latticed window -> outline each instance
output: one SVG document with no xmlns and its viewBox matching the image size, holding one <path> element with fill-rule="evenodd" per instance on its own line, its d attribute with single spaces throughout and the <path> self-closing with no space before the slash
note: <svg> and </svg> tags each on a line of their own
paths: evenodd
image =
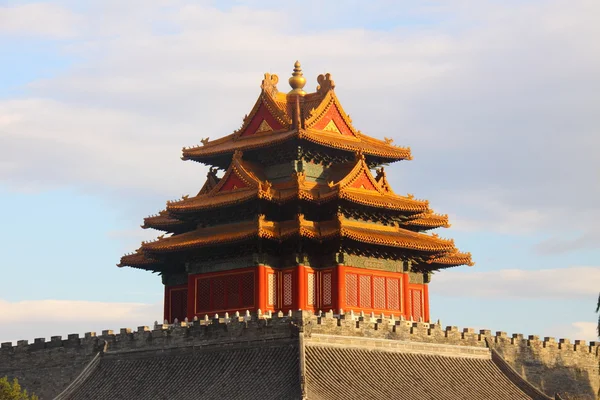
<svg viewBox="0 0 600 400">
<path fill-rule="evenodd" d="M 292 273 L 284 273 L 283 276 L 283 305 L 286 306 L 291 306 L 292 304 L 293 295 L 292 278 Z"/>
<path fill-rule="evenodd" d="M 371 277 L 366 275 L 360 275 L 359 281 L 360 285 L 360 291 L 359 295 L 360 305 L 361 308 L 371 308 Z"/>
<path fill-rule="evenodd" d="M 384 277 L 373 277 L 373 292 L 374 308 L 379 309 L 386 309 L 386 294 L 385 290 L 386 286 Z"/>
<path fill-rule="evenodd" d="M 391 310 L 400 310 L 400 280 L 395 278 L 386 278 L 387 292 L 387 308 Z"/>
<path fill-rule="evenodd" d="M 242 295 L 241 307 L 254 307 L 254 297 L 255 293 L 254 286 L 255 282 L 254 281 L 254 273 L 251 272 L 241 275 L 240 279 L 241 283 L 241 290 Z"/>
<path fill-rule="evenodd" d="M 205 278 L 203 279 L 198 279 L 197 284 L 197 305 L 198 311 L 209 311 L 211 308 L 210 278 Z"/>
<path fill-rule="evenodd" d="M 345 276 L 346 301 L 346 305 L 356 307 L 358 306 L 358 276 L 355 274 L 347 273 Z"/>
<path fill-rule="evenodd" d="M 273 306 L 276 304 L 276 278 L 275 274 L 269 272 L 268 277 L 268 305 Z"/>
<path fill-rule="evenodd" d="M 308 273 L 307 280 L 307 305 L 312 306 L 316 305 L 315 304 L 315 274 L 313 273 Z"/>
<path fill-rule="evenodd" d="M 245 273 L 201 278 L 197 280 L 197 312 L 216 312 L 226 310 L 241 310 L 245 308 L 250 308 L 254 306 L 254 272 L 247 272 Z"/>
<path fill-rule="evenodd" d="M 238 276 L 233 276 L 226 280 L 227 291 L 226 295 L 227 307 L 229 309 L 235 308 L 239 308 L 241 304 L 240 303 L 240 280 Z"/>
<path fill-rule="evenodd" d="M 322 274 L 322 291 L 323 295 L 322 299 L 323 303 L 324 306 L 328 306 L 332 304 L 332 273 L 328 272 Z"/>
<path fill-rule="evenodd" d="M 212 290 L 213 310 L 223 310 L 225 307 L 225 285 L 224 278 L 220 277 L 216 277 L 212 279 Z"/>
<path fill-rule="evenodd" d="M 187 288 L 185 289 L 174 289 L 170 291 L 170 322 L 173 322 L 175 318 L 182 322 L 186 318 L 187 314 L 187 308 L 188 292 Z"/>
<path fill-rule="evenodd" d="M 366 309 L 379 310 L 401 311 L 402 299 L 401 279 L 386 276 L 356 273 L 345 273 L 346 307 L 358 307 Z M 332 286 L 331 282 L 332 276 L 330 273 L 328 281 L 323 274 L 323 286 L 327 285 Z M 331 300 L 331 291 L 330 291 L 328 300 Z M 322 293 L 325 296 L 325 286 Z M 326 298 L 323 298 L 324 303 Z"/>
<path fill-rule="evenodd" d="M 422 298 L 421 291 L 419 290 L 411 290 L 412 315 L 415 320 L 419 320 L 419 318 L 423 317 L 422 312 Z"/>
</svg>

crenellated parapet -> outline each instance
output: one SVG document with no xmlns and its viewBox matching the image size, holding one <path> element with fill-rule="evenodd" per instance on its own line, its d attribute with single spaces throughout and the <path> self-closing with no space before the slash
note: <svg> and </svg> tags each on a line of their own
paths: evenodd
<svg viewBox="0 0 600 400">
<path fill-rule="evenodd" d="M 39 380 L 43 377 L 58 390 L 76 377 L 78 372 L 98 353 L 115 354 L 134 351 L 194 348 L 263 345 L 270 343 L 297 343 L 300 335 L 306 345 L 359 346 L 388 348 L 401 347 L 405 349 L 422 346 L 444 355 L 463 357 L 490 356 L 489 349 L 493 349 L 520 375 L 549 394 L 557 392 L 572 394 L 598 391 L 599 343 L 580 340 L 559 339 L 516 333 L 509 336 L 506 332 L 465 328 L 453 326 L 442 327 L 441 323 L 427 323 L 386 315 L 323 312 L 299 311 L 284 313 L 262 313 L 259 309 L 258 313 L 241 313 L 207 316 L 203 318 L 171 324 L 156 323 L 152 326 L 141 326 L 136 329 L 123 328 L 118 331 L 104 330 L 99 334 L 89 332 L 84 335 L 71 334 L 65 339 L 56 335 L 47 340 L 39 338 L 30 343 L 25 339 L 15 343 L 2 343 L 0 347 L 0 375 L 16 376 L 25 383 Z"/>
<path fill-rule="evenodd" d="M 497 352 L 520 376 L 550 395 L 557 392 L 561 393 L 564 398 L 585 399 L 596 399 L 595 395 L 600 389 L 600 376 L 598 368 L 600 361 L 599 342 L 587 342 L 583 340 L 556 339 L 552 337 L 526 336 L 520 333 L 509 335 L 502 331 L 493 332 L 485 329 L 459 328 L 455 326 L 442 327 L 441 323 L 426 323 L 394 318 L 395 317 L 346 313 L 338 315 L 330 312 L 305 318 L 304 331 L 318 341 L 338 342 L 340 337 L 354 337 L 396 340 L 400 341 L 426 343 L 449 346 L 444 352 L 450 351 L 457 355 L 461 353 L 461 347 L 478 348 L 490 348 Z M 352 344 L 351 340 L 345 343 Z"/>
<path fill-rule="evenodd" d="M 408 320 L 392 316 L 356 314 L 352 313 L 335 314 L 331 311 L 314 313 L 310 311 L 300 311 L 285 313 L 262 313 L 240 313 L 209 316 L 191 321 L 183 321 L 172 324 L 160 324 L 156 323 L 152 326 L 140 326 L 136 329 L 122 328 L 118 331 L 104 329 L 99 335 L 94 332 L 86 332 L 82 338 L 79 334 L 69 334 L 66 340 L 59 336 L 52 336 L 48 341 L 44 338 L 36 338 L 32 344 L 27 340 L 20 340 L 14 345 L 10 342 L 1 344 L 0 357 L 42 351 L 50 351 L 79 352 L 83 354 L 93 354 L 99 351 L 117 351 L 127 349 L 167 345 L 182 346 L 216 342 L 265 340 L 292 337 L 303 331 L 308 338 L 313 334 L 345 336 L 357 336 L 384 339 L 479 347 L 490 347 L 505 351 L 511 347 L 515 348 L 524 347 L 539 351 L 574 352 L 591 355 L 598 360 L 600 343 L 592 341 L 588 343 L 584 340 L 556 339 L 552 337 L 526 336 L 517 332 L 509 336 L 506 332 L 467 328 L 460 329 L 455 326 L 442 327 L 440 323 L 428 323 Z"/>
</svg>

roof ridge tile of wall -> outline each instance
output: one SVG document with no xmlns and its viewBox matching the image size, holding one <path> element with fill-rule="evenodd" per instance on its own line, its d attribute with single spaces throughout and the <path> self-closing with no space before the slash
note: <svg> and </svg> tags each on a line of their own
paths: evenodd
<svg viewBox="0 0 600 400">
<path fill-rule="evenodd" d="M 484 359 L 491 359 L 491 354 L 490 349 L 476 346 L 464 346 L 458 345 L 420 342 L 400 340 L 393 340 L 380 338 L 358 337 L 353 337 L 337 335 L 313 334 L 306 341 L 306 345 L 311 346 L 354 348 L 391 352 L 434 355 L 449 357 L 454 357 Z"/>
</svg>

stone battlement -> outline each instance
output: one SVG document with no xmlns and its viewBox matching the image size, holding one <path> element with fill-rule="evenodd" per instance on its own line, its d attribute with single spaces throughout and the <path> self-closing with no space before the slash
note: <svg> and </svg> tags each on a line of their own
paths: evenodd
<svg viewBox="0 0 600 400">
<path fill-rule="evenodd" d="M 24 386 L 35 392 L 60 393 L 99 352 L 116 354 L 124 352 L 158 350 L 167 352 L 179 348 L 221 347 L 263 345 L 285 342 L 297 343 L 301 336 L 310 345 L 328 345 L 332 343 L 363 346 L 365 342 L 371 342 L 369 346 L 385 348 L 420 346 L 427 344 L 445 348 L 439 355 L 464 356 L 469 353 L 482 354 L 492 348 L 520 375 L 550 395 L 557 392 L 581 399 L 596 399 L 580 393 L 597 393 L 600 388 L 598 368 L 599 360 L 599 343 L 580 340 L 559 339 L 516 333 L 509 336 L 506 332 L 485 330 L 476 331 L 472 328 L 442 327 L 440 323 L 429 323 L 409 321 L 391 316 L 325 312 L 314 314 L 308 310 L 286 313 L 227 314 L 171 324 L 155 324 L 151 327 L 142 325 L 135 330 L 123 328 L 119 331 L 105 330 L 99 335 L 90 331 L 82 337 L 78 334 L 69 334 L 65 340 L 60 336 L 52 336 L 49 341 L 39 338 L 30 343 L 26 340 L 19 340 L 16 345 L 3 342 L 0 347 L 0 376 L 18 377 Z"/>
<path fill-rule="evenodd" d="M 599 355 L 600 342 L 592 342 L 588 343 L 584 340 L 571 340 L 566 338 L 540 337 L 536 335 L 526 336 L 520 333 L 514 333 L 509 337 L 506 332 L 498 331 L 493 334 L 491 330 L 480 330 L 476 332 L 473 328 L 460 329 L 455 326 L 442 327 L 439 323 L 428 323 L 411 321 L 392 317 L 348 313 L 344 314 L 322 313 L 314 314 L 309 311 L 298 311 L 285 314 L 241 314 L 208 317 L 171 324 L 154 324 L 152 329 L 148 326 L 141 326 L 134 330 L 130 328 L 122 328 L 118 333 L 112 330 L 105 330 L 99 335 L 94 332 L 86 332 L 82 338 L 79 334 L 69 334 L 66 340 L 59 336 L 52 336 L 48 342 L 45 338 L 36 338 L 32 344 L 25 340 L 19 340 L 15 346 L 11 342 L 1 343 L 0 354 L 15 352 L 28 352 L 63 347 L 67 349 L 80 348 L 91 352 L 98 351 L 107 344 L 106 351 L 115 351 L 121 348 L 119 344 L 123 342 L 140 341 L 140 346 L 152 346 L 153 341 L 167 342 L 180 339 L 188 339 L 192 342 L 206 341 L 211 342 L 225 339 L 249 341 L 278 336 L 283 337 L 289 336 L 291 326 L 310 335 L 311 332 L 341 335 L 417 341 L 446 344 L 486 347 L 497 345 L 507 346 L 512 345 L 588 353 Z"/>
</svg>

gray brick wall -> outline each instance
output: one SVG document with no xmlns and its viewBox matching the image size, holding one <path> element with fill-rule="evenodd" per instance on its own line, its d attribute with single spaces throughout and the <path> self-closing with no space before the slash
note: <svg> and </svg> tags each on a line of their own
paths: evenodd
<svg viewBox="0 0 600 400">
<path fill-rule="evenodd" d="M 158 325 L 153 328 L 139 326 L 137 330 L 123 328 L 118 333 L 108 330 L 97 336 L 93 333 L 87 333 L 84 338 L 71 334 L 65 341 L 60 337 L 54 337 L 48 342 L 38 338 L 32 345 L 22 340 L 15 346 L 5 342 L 0 349 L 0 376 L 17 377 L 24 387 L 39 394 L 42 399 L 50 399 L 64 389 L 91 359 L 95 353 L 104 348 L 107 352 L 157 348 L 163 351 L 188 346 L 226 346 L 233 343 L 280 340 L 284 339 L 297 340 L 298 332 L 303 331 L 307 341 L 317 343 L 321 340 L 347 340 L 357 346 L 364 342 L 359 338 L 387 339 L 443 345 L 444 352 L 461 353 L 460 346 L 493 347 L 525 378 L 551 396 L 558 391 L 567 399 L 595 400 L 600 387 L 598 343 L 572 342 L 566 339 L 541 338 L 516 334 L 509 337 L 505 332 L 478 331 L 468 328 L 460 330 L 456 327 L 443 328 L 439 325 L 386 318 L 348 314 L 335 316 L 330 312 L 318 316 L 306 311 L 299 311 L 290 315 L 272 315 L 224 316 L 174 325 Z M 386 347 L 386 340 L 374 341 Z"/>
</svg>

